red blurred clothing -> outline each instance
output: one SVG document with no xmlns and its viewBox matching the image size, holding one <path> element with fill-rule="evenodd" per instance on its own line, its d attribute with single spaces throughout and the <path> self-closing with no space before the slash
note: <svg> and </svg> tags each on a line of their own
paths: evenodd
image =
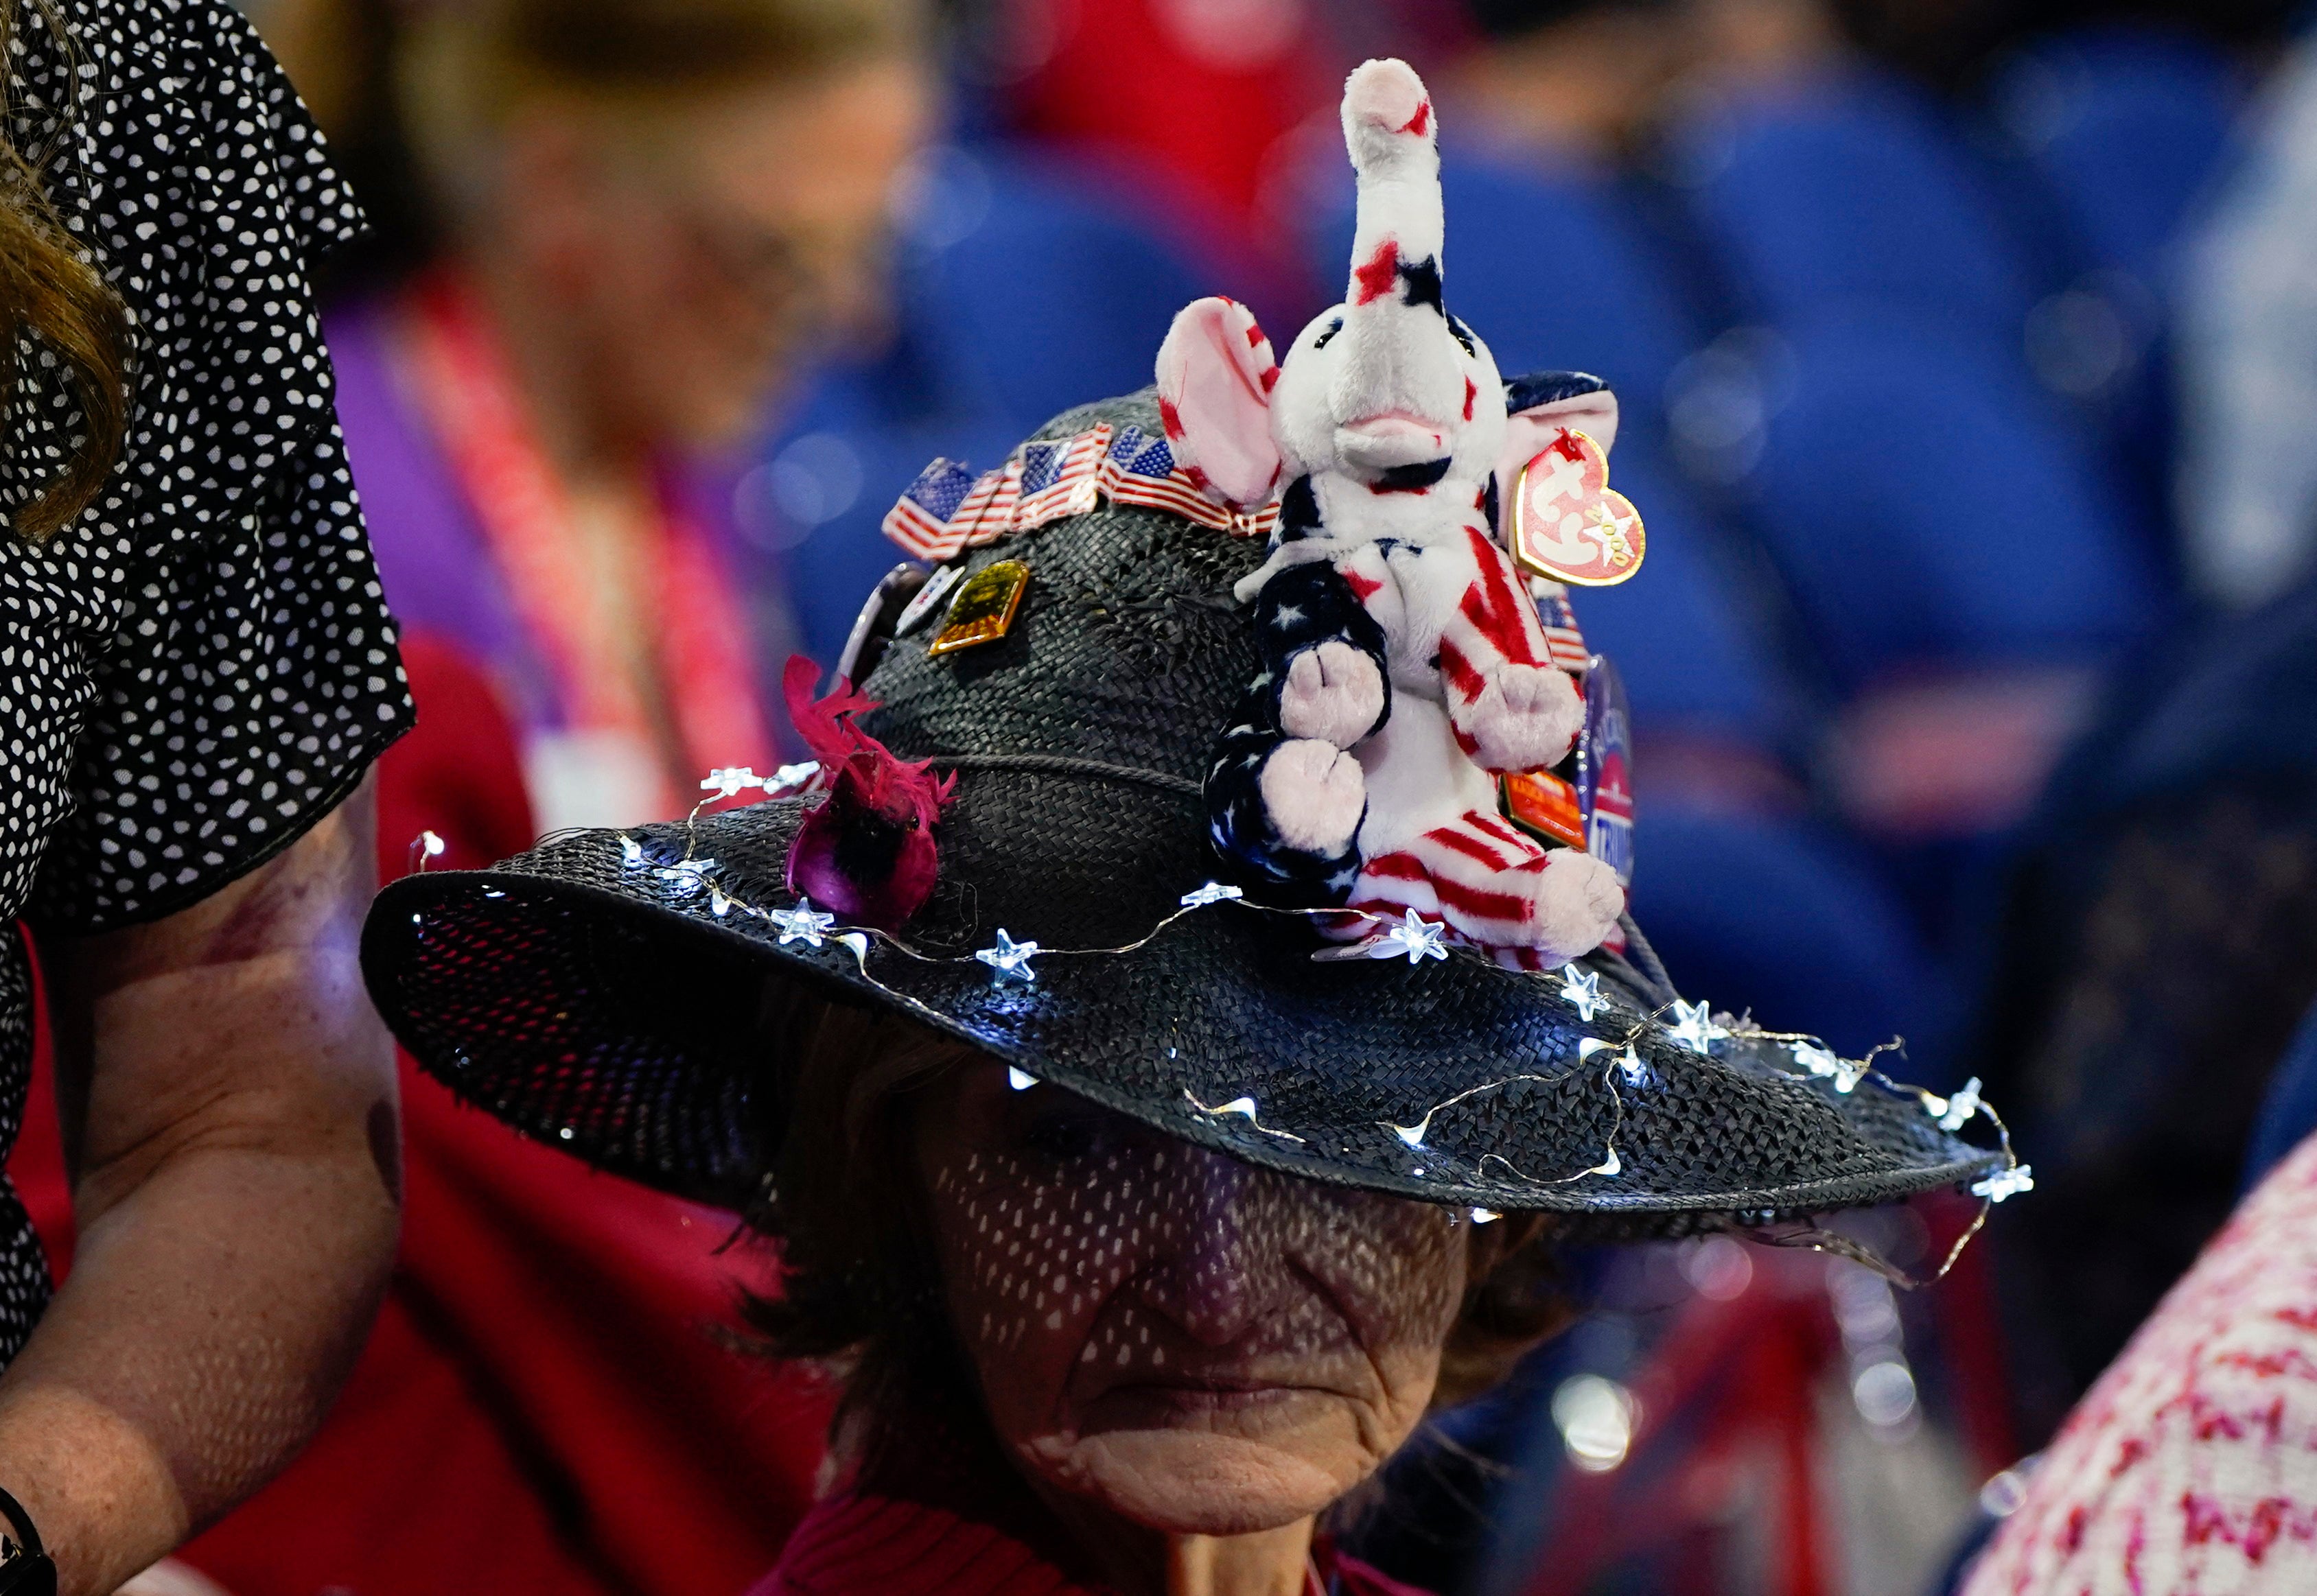
<svg viewBox="0 0 2317 1596">
<path fill-rule="evenodd" d="M 439 1596 L 452 1591 L 509 1596 L 712 1596 L 740 1592 L 772 1565 L 809 1503 L 828 1412 L 827 1396 L 792 1368 L 756 1361 L 717 1344 L 711 1331 L 733 1324 L 736 1281 L 767 1275 L 760 1254 L 715 1253 L 734 1228 L 731 1216 L 660 1196 L 519 1137 L 419 1074 L 404 1059 L 406 1215 L 402 1251 L 380 1320 L 339 1405 L 314 1444 L 282 1476 L 181 1554 L 237 1596 Z M 483 864 L 528 845 L 532 832 L 511 727 L 483 673 L 452 647 L 416 635 L 403 645 L 421 724 L 380 762 L 380 873 L 404 873 L 410 838 L 425 827 L 445 839 L 437 869 Z M 69 1210 L 43 1053 L 36 1101 L 11 1169 L 61 1267 L 69 1252 Z"/>
<path fill-rule="evenodd" d="M 1171 210 L 1176 221 L 1202 234 L 1206 250 L 1239 259 L 1231 291 L 1265 308 L 1258 288 L 1299 305 L 1312 289 L 1279 209 L 1292 194 L 1293 133 L 1306 118 L 1323 111 L 1332 138 L 1334 86 L 1320 56 L 1312 8 L 1295 0 L 1105 0 L 1100 4 L 1024 0 L 1018 32 L 1042 58 L 1006 90 L 1008 115 L 1019 130 L 1044 141 L 1116 165 L 1140 202 Z"/>
<path fill-rule="evenodd" d="M 749 1596 L 1108 1596 L 1110 1587 L 1077 1583 L 1023 1538 L 945 1506 L 866 1494 L 843 1494 L 819 1503 L 798 1529 L 778 1569 Z M 1311 1596 L 1426 1596 L 1423 1592 L 1392 1581 L 1339 1552 L 1323 1538 L 1315 1547 L 1306 1589 Z"/>
</svg>

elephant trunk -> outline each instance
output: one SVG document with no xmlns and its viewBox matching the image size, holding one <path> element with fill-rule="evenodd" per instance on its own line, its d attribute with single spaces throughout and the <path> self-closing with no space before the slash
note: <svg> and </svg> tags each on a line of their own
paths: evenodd
<svg viewBox="0 0 2317 1596">
<path fill-rule="evenodd" d="M 1349 463 L 1373 471 L 1419 464 L 1448 454 L 1450 431 L 1469 415 L 1465 379 L 1442 300 L 1441 265 L 1443 212 L 1435 117 L 1422 82 L 1403 62 L 1371 60 L 1347 80 L 1342 111 L 1345 138 L 1358 184 L 1354 251 L 1338 337 L 1346 341 L 1328 401 L 1337 424 L 1337 447 Z"/>
</svg>

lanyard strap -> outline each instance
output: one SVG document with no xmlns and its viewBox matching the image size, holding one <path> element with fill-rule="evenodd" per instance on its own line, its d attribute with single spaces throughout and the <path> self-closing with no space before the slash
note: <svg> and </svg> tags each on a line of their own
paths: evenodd
<svg viewBox="0 0 2317 1596">
<path fill-rule="evenodd" d="M 434 273 L 409 294 L 410 364 L 418 398 L 510 590 L 518 616 L 555 679 L 563 715 L 572 728 L 622 733 L 653 749 L 661 746 L 652 715 L 575 553 L 569 500 L 533 432 L 480 308 L 469 290 L 448 273 Z M 749 656 L 746 620 L 730 578 L 703 528 L 663 487 L 655 493 L 656 520 L 647 534 L 648 590 L 640 609 L 684 754 L 695 770 L 769 762 L 773 752 Z M 683 790 L 671 774 L 669 801 Z"/>
</svg>

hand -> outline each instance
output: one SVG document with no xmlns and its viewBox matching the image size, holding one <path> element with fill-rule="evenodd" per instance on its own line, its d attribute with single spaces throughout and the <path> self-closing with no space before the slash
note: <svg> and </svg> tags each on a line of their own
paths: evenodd
<svg viewBox="0 0 2317 1596">
<path fill-rule="evenodd" d="M 1374 730 L 1385 709 L 1384 685 L 1381 673 L 1372 656 L 1345 642 L 1327 641 L 1296 654 L 1289 667 L 1280 700 L 1280 727 L 1292 738 L 1315 740 L 1338 749 L 1349 748 Z"/>
<path fill-rule="evenodd" d="M 1490 772 L 1520 771 L 1552 767 L 1566 756 L 1584 718 L 1584 703 L 1567 673 L 1555 667 L 1506 664 L 1499 666 L 1472 701 L 1451 709 L 1452 725 L 1470 744 L 1472 759 Z"/>
</svg>

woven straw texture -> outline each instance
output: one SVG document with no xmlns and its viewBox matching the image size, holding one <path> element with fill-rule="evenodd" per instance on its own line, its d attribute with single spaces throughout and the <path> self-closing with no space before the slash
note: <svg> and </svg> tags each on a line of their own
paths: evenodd
<svg viewBox="0 0 2317 1596">
<path fill-rule="evenodd" d="M 488 871 L 413 876 L 383 893 L 365 934 L 364 963 L 379 1008 L 425 1066 L 497 1117 L 605 1167 L 687 1195 L 731 1205 L 750 1195 L 768 1156 L 782 1068 L 758 1039 L 769 982 L 802 978 L 858 1001 L 891 1004 L 1045 1079 L 1194 1142 L 1294 1173 L 1438 1201 L 1596 1216 L 1619 1232 L 1683 1229 L 1725 1215 L 1757 1220 L 1887 1200 L 1974 1178 L 2002 1160 L 1942 1133 L 1915 1096 L 1867 1081 L 1847 1094 L 1799 1070 L 1784 1047 L 1737 1037 L 1700 1057 L 1627 1003 L 1610 1001 L 1588 1021 L 1557 995 L 1560 982 L 1478 960 L 1314 962 L 1320 941 L 1306 922 L 1228 902 L 1184 916 L 1133 953 L 1094 953 L 1142 939 L 1217 869 L 1196 791 L 1214 741 L 1258 666 L 1230 585 L 1265 550 L 1154 511 L 1105 506 L 969 555 L 970 566 L 1020 557 L 1033 575 L 1016 621 L 1005 639 L 940 659 L 926 653 L 932 626 L 894 642 L 864 685 L 884 706 L 863 723 L 903 756 L 953 758 L 960 789 L 940 827 L 941 887 L 905 935 L 921 958 L 872 942 L 864 962 L 838 943 L 778 945 L 774 929 L 664 868 L 690 854 L 723 895 L 761 909 L 786 908 L 784 856 L 805 805 L 781 800 L 631 834 L 644 857 L 625 858 L 620 833 L 574 833 Z M 1000 982 L 971 956 L 1004 931 L 1042 946 L 1033 983 Z M 1157 427 L 1147 394 L 1065 414 L 1040 435 L 1064 436 L 1099 420 Z M 1635 1048 L 1640 1079 L 1578 1045 L 1587 1036 Z M 1255 1113 L 1212 1111 L 1248 1099 Z"/>
</svg>

